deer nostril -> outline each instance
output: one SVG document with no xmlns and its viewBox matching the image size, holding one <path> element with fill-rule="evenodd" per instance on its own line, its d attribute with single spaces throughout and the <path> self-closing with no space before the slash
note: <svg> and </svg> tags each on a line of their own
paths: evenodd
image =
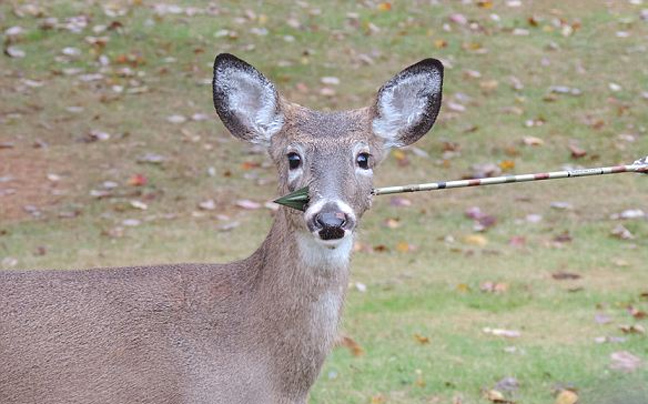
<svg viewBox="0 0 648 404">
<path fill-rule="evenodd" d="M 323 228 L 341 228 L 347 223 L 347 219 L 346 215 L 342 212 L 320 212 L 316 217 L 316 223 Z"/>
</svg>

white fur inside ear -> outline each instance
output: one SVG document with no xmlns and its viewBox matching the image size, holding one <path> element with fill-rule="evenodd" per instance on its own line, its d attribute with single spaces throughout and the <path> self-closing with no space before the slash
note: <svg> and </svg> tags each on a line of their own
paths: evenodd
<svg viewBox="0 0 648 404">
<path fill-rule="evenodd" d="M 219 82 L 227 96 L 227 106 L 253 135 L 252 141 L 258 143 L 269 143 L 271 137 L 282 129 L 284 121 L 283 115 L 279 112 L 277 94 L 272 84 L 253 72 L 235 69 L 227 69 L 221 73 Z"/>
<path fill-rule="evenodd" d="M 379 114 L 372 124 L 374 133 L 385 139 L 385 147 L 400 147 L 404 145 L 401 134 L 406 133 L 412 128 L 416 126 L 428 111 L 426 110 L 430 107 L 429 100 L 430 96 L 441 91 L 441 76 L 435 72 L 424 73 L 418 73 L 395 78 L 383 88 L 378 97 L 377 105 Z"/>
</svg>

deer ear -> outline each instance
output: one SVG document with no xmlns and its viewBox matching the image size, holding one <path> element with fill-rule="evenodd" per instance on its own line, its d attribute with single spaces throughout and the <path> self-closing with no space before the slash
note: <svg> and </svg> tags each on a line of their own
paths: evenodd
<svg viewBox="0 0 648 404">
<path fill-rule="evenodd" d="M 435 121 L 441 106 L 443 74 L 443 66 L 441 62 L 435 59 L 425 59 L 405 69 L 385 84 L 378 92 L 374 110 L 374 116 L 372 124 L 373 132 L 385 140 L 385 147 L 401 147 L 415 142 L 430 130 Z"/>
<path fill-rule="evenodd" d="M 230 54 L 222 53 L 216 57 L 213 70 L 213 99 L 215 108 L 220 118 L 229 131 L 236 137 L 250 142 L 269 145 L 271 137 L 282 129 L 284 121 L 281 109 L 279 96 L 273 84 L 250 64 Z"/>
</svg>

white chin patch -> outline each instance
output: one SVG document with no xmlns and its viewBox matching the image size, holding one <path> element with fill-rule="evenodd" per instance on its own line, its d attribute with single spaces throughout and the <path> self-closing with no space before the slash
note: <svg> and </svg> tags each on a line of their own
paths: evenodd
<svg viewBox="0 0 648 404">
<path fill-rule="evenodd" d="M 340 267 L 348 265 L 353 245 L 353 233 L 347 230 L 343 238 L 332 240 L 322 240 L 317 233 L 310 234 L 305 233 L 300 234 L 297 239 L 302 260 L 310 267 Z"/>
</svg>

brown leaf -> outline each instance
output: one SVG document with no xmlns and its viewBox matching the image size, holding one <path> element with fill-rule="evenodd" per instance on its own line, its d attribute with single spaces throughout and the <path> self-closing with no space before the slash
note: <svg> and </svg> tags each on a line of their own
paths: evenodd
<svg viewBox="0 0 648 404">
<path fill-rule="evenodd" d="M 554 404 L 575 404 L 577 403 L 579 399 L 578 395 L 574 392 L 570 390 L 562 390 L 557 396 Z"/>
<path fill-rule="evenodd" d="M 641 325 L 635 324 L 633 325 L 623 325 L 619 326 L 619 328 L 623 333 L 628 334 L 637 334 L 644 335 L 646 332 L 645 328 Z"/>
<path fill-rule="evenodd" d="M 568 231 L 564 231 L 564 232 L 555 236 L 552 240 L 553 242 L 560 243 L 567 243 L 572 241 L 573 239 L 571 235 L 570 235 Z"/>
<path fill-rule="evenodd" d="M 635 238 L 635 236 L 624 226 L 620 224 L 619 224 L 615 226 L 615 227 L 611 232 L 610 234 L 614 237 L 623 240 L 631 240 Z"/>
<path fill-rule="evenodd" d="M 144 175 L 140 174 L 134 174 L 134 175 L 130 177 L 127 183 L 132 186 L 142 186 L 146 185 L 148 181 L 147 179 Z"/>
<path fill-rule="evenodd" d="M 430 342 L 429 338 L 420 334 L 416 333 L 415 335 L 414 333 L 414 339 L 419 343 L 423 345 L 427 344 L 431 343 Z"/>
<path fill-rule="evenodd" d="M 556 280 L 573 280 L 580 279 L 581 275 L 575 273 L 571 273 L 562 271 L 559 271 L 552 274 L 552 278 Z"/>
<path fill-rule="evenodd" d="M 504 172 L 509 171 L 510 171 L 515 168 L 515 162 L 511 160 L 504 160 L 500 162 L 499 161 L 498 165 Z"/>
<path fill-rule="evenodd" d="M 511 400 L 507 399 L 504 395 L 504 394 L 499 391 L 494 389 L 489 389 L 491 390 L 487 390 L 484 394 L 484 398 L 485 398 L 490 401 L 496 403 L 511 404 L 515 403 Z"/>
<path fill-rule="evenodd" d="M 639 309 L 633 306 L 629 306 L 628 309 L 629 314 L 638 320 L 644 319 L 648 317 L 648 315 L 646 312 Z"/>
<path fill-rule="evenodd" d="M 588 152 L 574 144 L 570 144 L 568 147 L 571 153 L 572 158 L 578 159 L 579 158 L 585 157 L 587 153 Z"/>
<path fill-rule="evenodd" d="M 499 294 L 506 292 L 509 287 L 508 283 L 487 281 L 480 284 L 480 290 L 483 292 Z"/>
<path fill-rule="evenodd" d="M 378 252 L 385 252 L 389 251 L 389 248 L 385 245 L 381 244 L 373 247 L 373 251 Z"/>
<path fill-rule="evenodd" d="M 339 335 L 336 341 L 336 346 L 343 347 L 347 348 L 353 356 L 358 357 L 364 355 L 364 350 L 352 337 L 345 335 Z"/>
<path fill-rule="evenodd" d="M 378 395 L 373 395 L 371 398 L 371 404 L 383 404 L 387 402 L 385 397 L 381 394 L 376 394 Z"/>
</svg>

